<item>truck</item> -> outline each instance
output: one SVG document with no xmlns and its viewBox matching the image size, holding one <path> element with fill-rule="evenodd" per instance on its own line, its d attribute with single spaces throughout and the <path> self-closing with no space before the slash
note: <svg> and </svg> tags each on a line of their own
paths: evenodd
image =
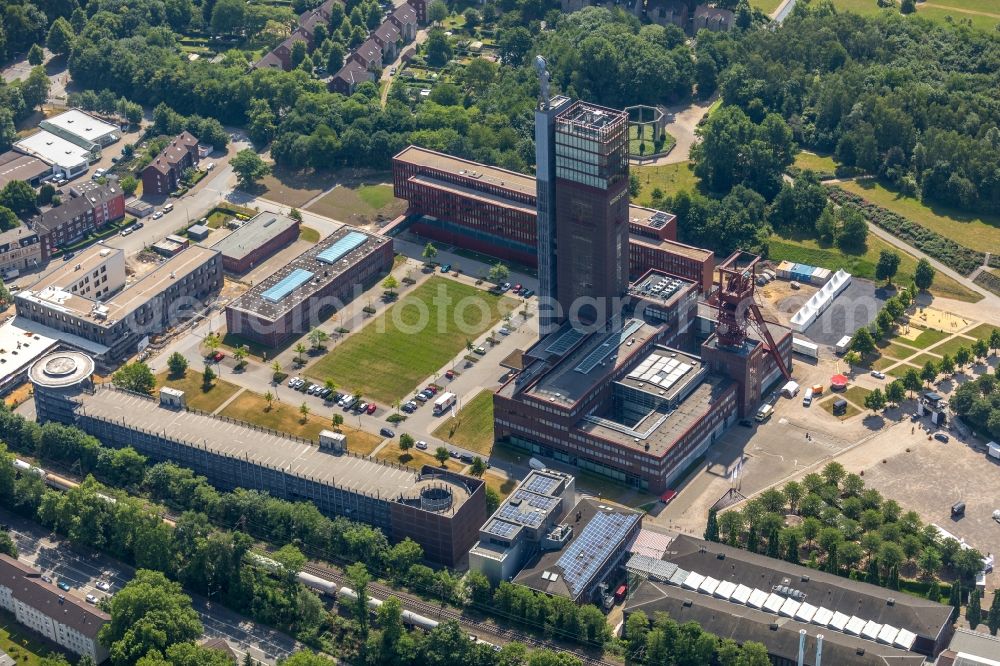
<svg viewBox="0 0 1000 666">
<path fill-rule="evenodd" d="M 1000 460 L 1000 444 L 994 441 L 990 441 L 987 446 L 988 455 L 993 458 Z"/>
<path fill-rule="evenodd" d="M 802 403 L 804 407 L 809 407 L 813 399 L 813 392 L 812 388 L 808 388 L 805 392 Z"/>
<path fill-rule="evenodd" d="M 450 409 L 456 402 L 456 395 L 450 392 L 446 392 L 435 400 L 433 408 L 435 415 L 438 415 Z"/>
<path fill-rule="evenodd" d="M 838 355 L 843 355 L 849 350 L 851 341 L 851 336 L 845 335 L 836 343 L 835 348 L 835 353 Z"/>
<path fill-rule="evenodd" d="M 755 420 L 760 423 L 767 421 L 772 416 L 773 412 L 773 407 L 769 404 L 764 404 L 758 411 L 755 416 Z"/>
<path fill-rule="evenodd" d="M 792 342 L 792 348 L 794 352 L 810 358 L 817 359 L 819 355 L 818 349 L 818 345 L 807 340 L 793 337 Z"/>
</svg>

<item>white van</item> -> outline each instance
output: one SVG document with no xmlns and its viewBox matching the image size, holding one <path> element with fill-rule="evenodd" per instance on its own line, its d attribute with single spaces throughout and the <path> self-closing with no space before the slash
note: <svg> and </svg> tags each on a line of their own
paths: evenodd
<svg viewBox="0 0 1000 666">
<path fill-rule="evenodd" d="M 810 407 L 813 397 L 813 392 L 812 388 L 809 388 L 805 391 L 802 403 L 804 407 Z"/>
<path fill-rule="evenodd" d="M 755 417 L 755 420 L 760 423 L 767 421 L 772 416 L 773 412 L 773 407 L 769 404 L 764 404 L 758 411 Z"/>
</svg>

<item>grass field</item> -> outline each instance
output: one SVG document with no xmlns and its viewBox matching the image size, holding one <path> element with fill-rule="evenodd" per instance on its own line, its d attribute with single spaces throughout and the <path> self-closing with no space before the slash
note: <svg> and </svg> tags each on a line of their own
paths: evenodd
<svg viewBox="0 0 1000 666">
<path fill-rule="evenodd" d="M 858 278 L 874 279 L 875 269 L 881 250 L 888 249 L 897 252 L 901 258 L 899 269 L 894 281 L 898 284 L 906 284 L 911 281 L 917 262 L 913 256 L 873 235 L 869 234 L 866 253 L 858 255 L 847 255 L 834 246 L 823 247 L 814 239 L 805 239 L 799 240 L 774 234 L 769 238 L 770 258 L 777 261 L 784 260 L 824 267 L 833 271 L 842 268 Z M 938 273 L 930 290 L 933 295 L 971 302 L 975 302 L 982 299 L 982 295 L 972 291 L 945 275 Z"/>
<path fill-rule="evenodd" d="M 985 323 L 977 326 L 963 334 L 974 337 L 978 339 L 983 339 L 988 341 L 993 330 L 1000 329 L 1000 327 Z"/>
<path fill-rule="evenodd" d="M 404 465 L 418 470 L 424 465 L 429 465 L 440 468 L 440 463 L 433 457 L 433 451 L 425 452 L 412 448 L 404 454 L 395 443 L 390 443 L 378 452 L 375 457 L 377 459 Z M 456 459 L 449 458 L 445 465 L 446 470 L 459 471 L 465 466 Z"/>
<path fill-rule="evenodd" d="M 355 188 L 344 185 L 340 185 L 308 207 L 309 211 L 353 225 L 365 224 L 376 220 L 379 216 L 390 219 L 402 213 L 406 206 L 405 202 L 394 197 L 392 185 L 384 183 L 365 185 Z"/>
<path fill-rule="evenodd" d="M 918 352 L 913 349 L 900 344 L 891 343 L 880 350 L 883 355 L 895 358 L 898 360 L 903 360 Z"/>
<path fill-rule="evenodd" d="M 208 412 L 212 412 L 238 391 L 239 387 L 218 377 L 214 381 L 213 387 L 207 392 L 202 390 L 202 373 L 192 369 L 188 369 L 184 378 L 170 379 L 166 371 L 156 376 L 157 387 L 168 386 L 185 392 L 185 399 L 188 406 L 197 409 Z"/>
<path fill-rule="evenodd" d="M 872 391 L 856 385 L 851 385 L 843 392 L 843 396 L 850 402 L 861 408 L 864 408 L 864 398 Z"/>
<path fill-rule="evenodd" d="M 962 347 L 968 347 L 970 352 L 974 341 L 961 336 L 957 336 L 935 347 L 929 351 L 940 356 L 947 354 L 953 358 L 957 350 Z"/>
<path fill-rule="evenodd" d="M 839 184 L 843 189 L 861 195 L 873 203 L 883 207 L 947 237 L 962 245 L 978 251 L 996 253 L 1000 252 L 1000 217 L 970 214 L 959 212 L 944 206 L 928 206 L 915 198 L 904 196 L 874 181 L 859 182 L 853 181 Z"/>
<path fill-rule="evenodd" d="M 260 181 L 265 191 L 262 196 L 267 199 L 290 206 L 301 208 L 306 203 L 330 187 L 334 182 L 332 177 L 328 174 L 312 172 L 297 172 L 277 167 Z"/>
<path fill-rule="evenodd" d="M 816 172 L 834 173 L 837 165 L 831 156 L 824 156 L 814 153 L 806 151 L 800 151 L 795 157 L 794 162 L 794 166 Z"/>
<path fill-rule="evenodd" d="M 987 9 L 972 9 L 971 5 L 980 5 L 974 0 L 943 0 L 940 4 L 936 2 L 917 4 L 917 16 L 944 23 L 949 15 L 957 24 L 968 20 L 975 29 L 994 32 L 1000 24 L 1000 7 L 995 4 L 989 5 Z M 964 8 L 972 11 L 960 11 Z"/>
<path fill-rule="evenodd" d="M 696 189 L 699 181 L 689 167 L 690 162 L 653 166 L 635 166 L 629 169 L 639 177 L 641 187 L 637 202 L 642 205 L 650 205 L 654 188 L 659 188 L 666 196 L 670 196 L 681 190 L 692 191 Z"/>
<path fill-rule="evenodd" d="M 435 275 L 416 288 L 386 312 L 344 341 L 306 370 L 308 376 L 322 381 L 329 377 L 350 391 L 358 391 L 385 404 L 390 404 L 403 397 L 428 376 L 434 373 L 464 349 L 467 339 L 474 339 L 497 323 L 505 312 L 513 311 L 516 303 L 510 298 L 496 296 L 468 285 Z"/>
<path fill-rule="evenodd" d="M 305 226 L 300 226 L 299 239 L 311 243 L 317 243 L 320 239 L 320 233 L 315 229 Z"/>
<path fill-rule="evenodd" d="M 913 340 L 902 338 L 899 339 L 903 343 L 919 349 L 925 349 L 931 345 L 947 338 L 951 334 L 935 329 L 927 329 L 923 331 Z"/>
<path fill-rule="evenodd" d="M 848 402 L 846 412 L 842 415 L 836 416 L 841 420 L 845 420 L 861 413 L 860 409 L 856 407 L 850 402 Z M 834 395 L 818 403 L 820 407 L 832 415 L 833 413 L 833 405 L 839 396 Z"/>
<path fill-rule="evenodd" d="M 455 417 L 448 419 L 433 432 L 434 436 L 455 445 L 481 454 L 484 458 L 488 458 L 492 449 L 494 441 L 493 432 L 493 392 L 487 389 L 482 391 L 460 409 Z"/>
<path fill-rule="evenodd" d="M 764 13 L 769 15 L 775 11 L 781 3 L 781 0 L 754 0 L 750 3 L 753 8 L 758 9 Z"/>
<path fill-rule="evenodd" d="M 638 157 L 654 154 L 654 152 L 665 153 L 676 143 L 676 139 L 668 133 L 665 133 L 664 142 L 659 151 L 655 151 L 655 145 L 651 137 L 652 127 L 647 127 L 644 131 L 644 135 L 642 139 L 639 138 L 639 126 L 635 125 L 629 125 L 629 152 L 631 156 Z"/>
<path fill-rule="evenodd" d="M 307 419 L 304 423 L 298 407 L 302 403 L 284 402 L 275 402 L 269 411 L 262 396 L 250 391 L 245 391 L 222 410 L 221 415 L 255 424 L 264 427 L 317 441 L 321 430 L 332 429 L 331 415 L 334 409 L 319 413 L 314 412 L 309 414 Z M 346 435 L 348 450 L 361 455 L 368 455 L 376 448 L 383 438 L 349 426 L 351 415 L 344 414 L 345 424 L 339 429 Z M 290 391 L 280 391 L 287 397 Z"/>
</svg>

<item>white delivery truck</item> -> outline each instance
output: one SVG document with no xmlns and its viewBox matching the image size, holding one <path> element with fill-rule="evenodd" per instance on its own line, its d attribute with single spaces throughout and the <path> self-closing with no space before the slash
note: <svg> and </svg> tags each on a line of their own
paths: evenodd
<svg viewBox="0 0 1000 666">
<path fill-rule="evenodd" d="M 456 401 L 456 394 L 449 392 L 445 392 L 434 402 L 433 409 L 435 415 L 440 415 L 452 407 Z"/>
<path fill-rule="evenodd" d="M 851 341 L 851 336 L 845 335 L 836 343 L 835 348 L 835 353 L 838 355 L 842 355 L 846 353 L 849 349 Z"/>
<path fill-rule="evenodd" d="M 806 389 L 803 399 L 803 406 L 808 407 L 810 406 L 813 399 L 814 393 L 812 387 Z"/>
</svg>

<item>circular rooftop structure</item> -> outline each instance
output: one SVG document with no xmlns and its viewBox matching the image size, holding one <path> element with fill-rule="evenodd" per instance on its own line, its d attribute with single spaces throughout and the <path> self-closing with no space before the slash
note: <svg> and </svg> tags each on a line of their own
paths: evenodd
<svg viewBox="0 0 1000 666">
<path fill-rule="evenodd" d="M 33 384 L 41 387 L 52 388 L 63 388 L 75 386 L 90 380 L 95 368 L 93 359 L 85 354 L 73 351 L 59 351 L 44 356 L 33 364 L 29 371 L 29 377 Z"/>
</svg>

